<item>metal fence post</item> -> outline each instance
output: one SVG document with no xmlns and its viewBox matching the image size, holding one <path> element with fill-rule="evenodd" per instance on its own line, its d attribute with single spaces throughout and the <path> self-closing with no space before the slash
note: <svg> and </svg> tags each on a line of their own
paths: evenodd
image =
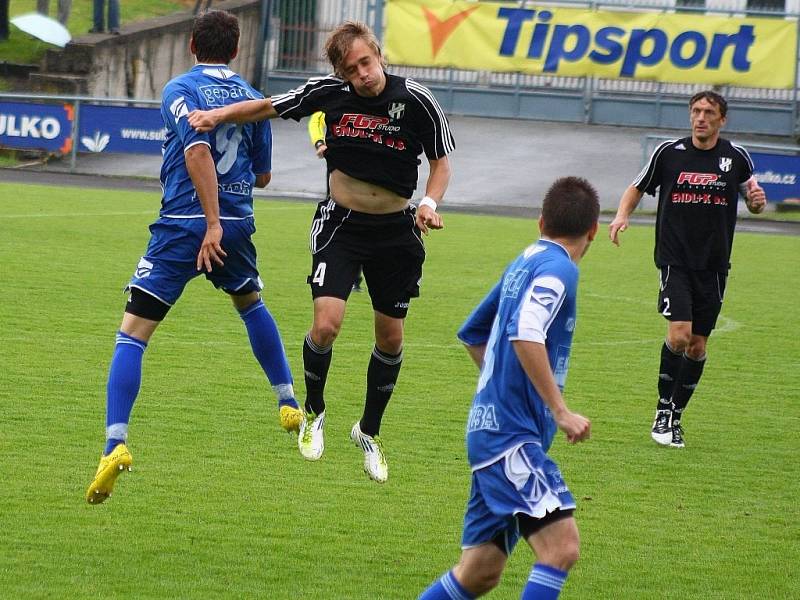
<svg viewBox="0 0 800 600">
<path fill-rule="evenodd" d="M 74 113 L 73 126 L 71 138 L 72 141 L 70 153 L 70 165 L 69 172 L 73 173 L 76 167 L 78 139 L 79 137 L 80 121 L 81 101 L 77 98 L 73 106 Z"/>
</svg>

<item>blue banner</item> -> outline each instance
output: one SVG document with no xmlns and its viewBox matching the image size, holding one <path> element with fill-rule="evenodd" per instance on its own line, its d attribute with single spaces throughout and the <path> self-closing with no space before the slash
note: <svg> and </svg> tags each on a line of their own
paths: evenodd
<svg viewBox="0 0 800 600">
<path fill-rule="evenodd" d="M 751 152 L 750 154 L 756 167 L 753 174 L 764 189 L 769 202 L 780 202 L 790 199 L 800 199 L 800 156 Z"/>
<path fill-rule="evenodd" d="M 162 145 L 167 135 L 159 108 L 138 108 L 82 104 L 80 109 L 78 150 L 82 152 L 97 152 L 148 154 L 161 154 Z"/>
<path fill-rule="evenodd" d="M 74 111 L 72 105 L 64 104 L 43 104 L 17 103 L 0 101 L 0 146 L 16 149 L 34 149 L 65 154 L 71 150 L 71 137 Z"/>
</svg>

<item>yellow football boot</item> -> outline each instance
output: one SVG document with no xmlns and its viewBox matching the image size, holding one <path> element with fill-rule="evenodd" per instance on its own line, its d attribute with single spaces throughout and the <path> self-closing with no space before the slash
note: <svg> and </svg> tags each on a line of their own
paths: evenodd
<svg viewBox="0 0 800 600">
<path fill-rule="evenodd" d="M 289 433 L 298 433 L 303 419 L 303 412 L 298 408 L 287 405 L 282 405 L 279 410 L 279 418 L 281 427 Z"/>
<path fill-rule="evenodd" d="M 117 478 L 124 470 L 131 471 L 132 457 L 126 445 L 120 442 L 110 454 L 101 457 L 100 462 L 93 480 L 86 493 L 86 499 L 89 504 L 100 504 L 110 497 Z"/>
</svg>

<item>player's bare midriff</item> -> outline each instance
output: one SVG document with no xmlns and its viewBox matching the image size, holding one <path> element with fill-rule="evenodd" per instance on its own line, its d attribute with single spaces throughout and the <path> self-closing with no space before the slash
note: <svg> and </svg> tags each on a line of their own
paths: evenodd
<svg viewBox="0 0 800 600">
<path fill-rule="evenodd" d="M 387 189 L 349 176 L 338 170 L 334 170 L 330 176 L 331 197 L 341 206 L 355 211 L 373 214 L 385 214 L 402 211 L 409 205 L 408 199 L 394 193 Z"/>
</svg>

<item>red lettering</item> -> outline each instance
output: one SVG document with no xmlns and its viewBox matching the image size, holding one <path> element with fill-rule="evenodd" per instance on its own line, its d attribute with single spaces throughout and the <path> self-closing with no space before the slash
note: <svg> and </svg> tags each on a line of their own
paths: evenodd
<svg viewBox="0 0 800 600">
<path fill-rule="evenodd" d="M 678 184 L 687 183 L 690 185 L 707 185 L 718 180 L 719 176 L 716 174 L 687 172 L 680 172 L 677 182 Z"/>
</svg>

